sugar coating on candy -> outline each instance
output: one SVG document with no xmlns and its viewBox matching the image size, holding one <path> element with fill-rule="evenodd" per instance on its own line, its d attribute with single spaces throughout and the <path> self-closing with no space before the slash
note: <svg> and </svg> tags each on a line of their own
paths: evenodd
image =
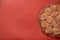
<svg viewBox="0 0 60 40">
<path fill-rule="evenodd" d="M 42 21 L 41 24 L 42 27 L 45 28 L 51 25 L 46 22 L 47 21 Z"/>
<path fill-rule="evenodd" d="M 59 21 L 60 21 L 60 15 L 58 15 L 57 17 L 56 15 L 56 20 Z"/>
<path fill-rule="evenodd" d="M 52 16 L 48 16 L 47 18 L 47 22 L 50 23 L 51 23 L 55 20 L 54 19 Z"/>
<path fill-rule="evenodd" d="M 50 25 L 49 27 L 46 27 L 45 32 L 48 33 L 52 33 L 52 29 Z"/>
<path fill-rule="evenodd" d="M 56 17 L 60 12 L 55 12 L 51 13 L 52 18 L 53 17 Z"/>
<path fill-rule="evenodd" d="M 41 15 L 40 19 L 43 20 L 47 19 L 47 15 L 48 14 L 45 13 L 41 14 Z"/>
<path fill-rule="evenodd" d="M 44 29 L 43 32 L 48 35 L 51 36 L 51 34 L 55 37 L 56 37 L 56 35 L 60 36 L 60 5 L 57 4 L 56 5 L 50 5 L 50 6 L 42 10 L 41 14 L 39 18 L 40 20 L 39 20 L 40 21 L 41 28 Z M 44 28 L 45 28 L 45 29 Z"/>
</svg>

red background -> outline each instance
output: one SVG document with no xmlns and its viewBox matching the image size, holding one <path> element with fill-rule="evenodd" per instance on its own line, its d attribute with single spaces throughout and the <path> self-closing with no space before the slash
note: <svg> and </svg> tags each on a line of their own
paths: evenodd
<svg viewBox="0 0 60 40">
<path fill-rule="evenodd" d="M 53 2 L 59 2 L 59 0 L 0 0 L 0 40 L 59 40 L 59 37 L 58 39 L 54 38 L 47 37 L 47 36 L 42 33 L 37 19 L 40 9 L 46 4 L 53 3 L 51 2 L 55 3 Z"/>
</svg>

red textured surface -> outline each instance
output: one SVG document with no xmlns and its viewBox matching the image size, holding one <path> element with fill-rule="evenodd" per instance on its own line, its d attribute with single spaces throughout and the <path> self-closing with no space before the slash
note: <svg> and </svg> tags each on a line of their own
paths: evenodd
<svg viewBox="0 0 60 40">
<path fill-rule="evenodd" d="M 48 37 L 42 33 L 38 22 L 37 19 L 39 12 L 40 9 L 46 4 L 48 4 L 54 2 L 59 2 L 59 0 L 0 0 L 0 40 L 59 40 L 59 37 L 58 39 L 54 38 L 52 38 Z"/>
</svg>

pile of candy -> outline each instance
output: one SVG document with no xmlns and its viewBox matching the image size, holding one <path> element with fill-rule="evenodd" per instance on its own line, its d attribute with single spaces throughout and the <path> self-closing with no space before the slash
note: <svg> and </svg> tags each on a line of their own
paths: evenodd
<svg viewBox="0 0 60 40">
<path fill-rule="evenodd" d="M 39 18 L 40 23 L 43 33 L 44 33 L 52 37 L 59 37 L 60 35 L 60 5 L 56 5 L 58 4 L 54 5 L 55 4 L 52 5 L 51 5 L 48 7 L 42 10 L 41 14 Z"/>
</svg>

